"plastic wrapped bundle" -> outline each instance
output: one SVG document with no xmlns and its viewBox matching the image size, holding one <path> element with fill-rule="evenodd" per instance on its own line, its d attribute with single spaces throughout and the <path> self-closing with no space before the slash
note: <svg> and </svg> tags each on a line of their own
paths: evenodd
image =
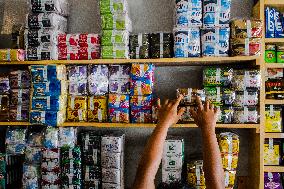
<svg viewBox="0 0 284 189">
<path fill-rule="evenodd" d="M 176 0 L 176 15 L 175 13 L 176 19 L 176 26 L 197 27 L 201 27 L 202 25 L 202 1 L 200 0 Z"/>
<path fill-rule="evenodd" d="M 1 75 L 0 76 L 0 94 L 9 94 L 10 90 L 9 75 L 5 74 Z"/>
<path fill-rule="evenodd" d="M 131 108 L 131 113 L 130 111 L 131 117 L 131 123 L 153 123 L 152 112 L 152 110 L 151 109 L 135 108 Z"/>
<path fill-rule="evenodd" d="M 115 44 L 119 44 L 127 46 L 129 43 L 129 32 L 125 30 L 103 30 L 102 33 L 101 45 L 104 46 L 111 46 Z"/>
<path fill-rule="evenodd" d="M 229 50 L 230 29 L 231 28 L 209 28 L 207 29 L 202 29 L 201 32 L 202 53 L 203 56 L 228 56 Z"/>
<path fill-rule="evenodd" d="M 36 125 L 40 125 L 55 126 L 53 127 L 61 125 L 65 122 L 66 118 L 66 111 L 60 110 L 62 111 L 43 111 L 34 110 L 30 111 L 30 120 L 31 124 Z"/>
<path fill-rule="evenodd" d="M 129 44 L 130 58 L 133 59 L 146 59 L 150 57 L 150 43 L 149 34 L 143 34 L 139 33 L 141 34 L 131 34 L 129 38 Z"/>
<path fill-rule="evenodd" d="M 219 109 L 218 120 L 217 118 L 217 123 L 221 123 L 228 124 L 233 123 L 233 119 L 234 111 L 233 107 L 229 106 L 222 106 L 220 107 L 216 107 Z"/>
<path fill-rule="evenodd" d="M 232 56 L 260 56 L 261 52 L 261 39 L 257 38 L 244 38 L 246 39 L 238 38 L 232 38 L 230 42 L 230 47 Z"/>
<path fill-rule="evenodd" d="M 118 79 L 114 80 L 110 80 L 109 83 L 109 91 L 110 93 L 119 94 L 129 94 L 130 92 L 130 80 L 128 79 Z"/>
<path fill-rule="evenodd" d="M 88 115 L 88 121 L 91 122 L 106 122 L 107 120 L 107 97 L 105 96 L 90 96 L 92 97 L 88 97 L 88 108 L 89 106 Z"/>
<path fill-rule="evenodd" d="M 24 50 L 20 49 L 0 49 L 0 62 L 3 61 L 24 61 L 25 59 L 25 55 L 26 55 Z"/>
<path fill-rule="evenodd" d="M 109 79 L 111 80 L 128 79 L 128 80 L 130 79 L 131 67 L 130 65 L 110 65 L 109 70 Z"/>
<path fill-rule="evenodd" d="M 239 144 L 240 146 L 239 136 L 236 134 L 229 132 L 224 132 L 226 133 L 221 133 L 217 135 L 218 142 L 219 144 L 220 151 L 221 153 L 238 154 L 239 152 Z"/>
<path fill-rule="evenodd" d="M 262 38 L 262 25 L 263 25 L 261 20 L 250 20 L 236 19 L 238 20 L 233 20 L 231 23 L 231 34 L 232 38 L 244 38 L 242 39 L 251 38 Z"/>
<path fill-rule="evenodd" d="M 201 160 L 197 161 L 187 164 L 187 182 L 190 186 L 200 188 L 204 188 L 206 187 L 205 182 L 205 177 L 203 169 L 203 161 Z"/>
<path fill-rule="evenodd" d="M 50 82 L 34 83 L 33 82 L 31 91 L 33 96 L 64 96 L 66 93 L 67 95 L 67 88 L 68 86 L 67 81 L 63 80 L 56 80 L 52 82 Z"/>
<path fill-rule="evenodd" d="M 29 46 L 25 49 L 27 49 L 27 59 L 30 60 L 57 60 L 58 58 L 58 47 L 55 45 L 44 45 L 40 44 L 39 46 L 35 47 Z"/>
<path fill-rule="evenodd" d="M 277 189 L 279 189 L 283 188 L 282 179 L 281 173 L 277 173 L 275 172 L 273 173 L 269 172 L 265 172 L 264 175 L 264 189 L 271 189 L 271 185 L 272 186 Z"/>
<path fill-rule="evenodd" d="M 108 93 L 108 89 L 109 85 L 108 76 L 109 71 L 108 70 L 108 66 L 106 65 L 89 65 L 88 70 L 88 91 L 90 95 L 104 95 Z"/>
<path fill-rule="evenodd" d="M 129 95 L 123 95 L 113 94 L 109 94 L 108 103 L 108 107 L 111 108 L 124 108 L 128 109 L 129 107 L 129 102 L 130 98 Z"/>
<path fill-rule="evenodd" d="M 109 122 L 114 123 L 128 123 L 130 122 L 129 113 L 129 109 L 127 108 L 109 108 L 108 110 Z"/>
<path fill-rule="evenodd" d="M 74 95 L 86 95 L 87 93 L 87 83 L 88 79 L 87 74 L 87 66 L 85 65 L 83 66 L 68 66 L 68 70 L 69 88 L 69 94 Z"/>
<path fill-rule="evenodd" d="M 87 97 L 85 96 L 68 96 L 68 101 L 67 116 L 67 120 L 73 122 L 78 122 L 82 121 L 86 122 L 87 120 Z"/>
<path fill-rule="evenodd" d="M 210 68 L 205 68 L 203 71 L 203 85 L 206 86 L 230 86 L 232 81 L 233 76 L 233 72 L 234 73 L 232 68 L 228 68 L 224 67 L 223 68 L 213 67 L 208 67 Z"/>
<path fill-rule="evenodd" d="M 40 184 L 40 176 L 41 178 L 40 171 L 40 167 L 38 165 L 34 165 L 24 164 L 23 167 L 23 176 L 22 181 L 23 185 L 23 189 L 38 189 Z"/>
<path fill-rule="evenodd" d="M 26 29 L 24 34 L 25 36 L 25 46 L 28 47 L 28 46 L 35 47 L 42 45 L 58 45 L 57 36 L 63 32 L 57 30 L 43 29 L 29 29 L 31 30 Z"/>
<path fill-rule="evenodd" d="M 281 154 L 281 148 L 280 144 L 281 144 L 279 140 L 270 138 L 271 139 L 266 139 L 264 145 L 264 165 L 280 165 L 281 157 L 280 152 Z"/>
<path fill-rule="evenodd" d="M 235 91 L 228 89 L 230 88 L 212 87 L 206 87 L 204 88 L 205 94 L 207 99 L 211 101 L 212 104 L 217 105 L 231 105 L 234 103 L 236 96 L 236 95 Z"/>
<path fill-rule="evenodd" d="M 125 45 L 115 44 L 111 46 L 102 46 L 101 55 L 103 59 L 128 59 L 129 57 L 129 49 L 128 45 Z"/>
<path fill-rule="evenodd" d="M 86 60 L 99 59 L 101 55 L 100 52 L 100 48 L 99 46 L 81 47 L 63 46 L 59 46 L 58 49 L 58 59 L 61 60 Z"/>
<path fill-rule="evenodd" d="M 43 13 L 36 13 L 32 14 L 28 14 L 26 19 L 27 27 L 27 28 L 32 29 L 51 29 L 58 30 L 63 32 L 67 32 L 67 19 L 62 16 L 59 15 L 54 13 L 47 14 Z"/>
<path fill-rule="evenodd" d="M 182 89 L 177 89 L 177 98 L 179 95 L 183 95 L 184 97 L 181 101 L 180 105 L 186 105 L 186 106 L 190 105 L 194 105 L 196 102 L 197 97 L 200 97 L 201 101 L 203 101 L 204 102 L 206 97 L 205 95 L 205 91 L 201 89 L 185 88 L 180 88 Z"/>
<path fill-rule="evenodd" d="M 174 29 L 174 49 L 175 57 L 180 58 L 195 57 L 199 57 L 201 53 L 200 36 L 200 29 L 198 28 L 192 28 L 180 27 Z"/>
<path fill-rule="evenodd" d="M 10 110 L 9 103 L 9 96 L 7 95 L 0 95 L 0 121 L 8 121 L 9 119 L 9 108 Z"/>
<path fill-rule="evenodd" d="M 153 33 L 155 34 L 150 34 L 150 54 L 151 58 L 169 58 L 173 57 L 173 34 L 171 33 Z"/>
<path fill-rule="evenodd" d="M 128 10 L 128 5 L 126 0 L 100 0 L 100 13 L 103 14 L 109 14 L 126 13 Z"/>
<path fill-rule="evenodd" d="M 271 106 L 266 106 L 265 111 L 265 132 L 282 132 L 283 128 L 282 127 L 282 108 L 281 106 L 273 105 L 269 105 Z"/>
<path fill-rule="evenodd" d="M 234 108 L 233 123 L 239 124 L 246 123 L 258 123 L 259 121 L 259 113 L 255 107 L 244 107 L 242 108 Z"/>
<path fill-rule="evenodd" d="M 18 154 L 24 154 L 25 149 L 26 145 L 25 146 L 26 141 L 27 129 L 22 129 L 18 128 L 14 129 L 15 128 L 9 128 L 6 133 L 6 138 L 5 142 L 6 146 L 6 153 L 9 154 L 15 155 Z"/>
<path fill-rule="evenodd" d="M 102 29 L 105 30 L 123 30 L 132 31 L 132 24 L 127 13 L 124 13 L 120 14 L 103 14 L 101 15 L 102 25 Z"/>
<path fill-rule="evenodd" d="M 246 90 L 244 91 L 240 91 L 236 92 L 236 96 L 235 100 L 233 104 L 235 106 L 243 107 L 244 106 L 255 106 L 259 104 L 259 97 L 258 93 L 259 93 L 258 91 L 250 90 Z"/>
<path fill-rule="evenodd" d="M 30 87 L 30 74 L 28 70 L 18 70 L 16 71 L 12 71 L 9 73 L 10 87 L 13 89 L 29 89 Z"/>
<path fill-rule="evenodd" d="M 54 0 L 50 2 L 51 1 L 41 0 L 30 0 L 28 1 L 30 9 L 34 13 L 57 13 L 61 15 L 67 16 L 69 13 L 69 5 L 67 0 Z"/>
<path fill-rule="evenodd" d="M 39 83 L 52 81 L 53 82 L 59 80 L 66 80 L 66 67 L 63 65 L 33 65 L 29 67 L 30 69 L 32 82 L 35 83 Z"/>
<path fill-rule="evenodd" d="M 84 33 L 80 33 L 82 34 L 59 34 L 57 38 L 58 42 L 58 46 L 79 47 L 96 47 L 100 46 L 100 38 L 99 34 L 95 34 L 91 33 L 90 34 Z"/>
<path fill-rule="evenodd" d="M 67 96 L 65 95 L 61 95 L 63 96 L 51 96 L 33 97 L 31 99 L 31 108 L 32 110 L 49 111 L 58 111 L 63 110 L 66 108 L 67 104 Z"/>
<path fill-rule="evenodd" d="M 232 86 L 236 91 L 243 91 L 251 89 L 254 90 L 259 90 L 261 86 L 261 78 L 260 71 L 258 70 L 235 70 L 233 75 Z"/>
</svg>

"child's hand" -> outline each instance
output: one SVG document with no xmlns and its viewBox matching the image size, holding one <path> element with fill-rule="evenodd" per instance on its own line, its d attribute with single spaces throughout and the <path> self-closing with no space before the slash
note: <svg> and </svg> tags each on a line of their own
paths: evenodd
<svg viewBox="0 0 284 189">
<path fill-rule="evenodd" d="M 191 107 L 190 112 L 196 124 L 204 131 L 214 131 L 215 133 L 215 128 L 217 120 L 218 110 L 219 109 L 214 108 L 214 105 L 212 104 L 207 100 L 203 106 L 202 103 L 199 97 L 197 99 L 197 106 L 198 106 L 197 110 L 193 110 L 195 109 Z"/>
<path fill-rule="evenodd" d="M 178 106 L 183 97 L 181 94 L 178 99 L 172 101 L 166 100 L 164 104 L 161 106 L 159 101 L 158 103 L 158 123 L 161 124 L 165 124 L 170 127 L 171 126 L 175 124 L 176 124 L 183 114 L 185 110 L 186 109 L 182 108 L 178 110 Z"/>
</svg>

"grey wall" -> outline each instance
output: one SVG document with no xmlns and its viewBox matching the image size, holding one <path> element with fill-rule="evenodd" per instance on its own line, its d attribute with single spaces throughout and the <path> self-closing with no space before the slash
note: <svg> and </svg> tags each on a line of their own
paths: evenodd
<svg viewBox="0 0 284 189">
<path fill-rule="evenodd" d="M 173 27 L 173 0 L 128 0 L 130 11 L 130 17 L 133 23 L 133 32 L 148 32 L 171 31 Z M 201 74 L 201 67 L 188 67 L 159 67 L 156 74 L 157 84 L 157 93 L 162 99 L 175 97 L 175 89 L 178 87 L 196 87 L 201 86 L 202 81 Z M 69 33 L 84 32 L 100 32 L 99 16 L 98 11 L 98 0 L 70 0 L 71 4 L 71 14 L 69 18 Z M 126 133 L 126 172 L 126 186 L 130 187 L 134 177 L 139 158 L 148 137 L 149 137 L 153 129 L 130 129 L 119 129 Z M 25 19 L 26 10 L 26 0 L 0 0 L 0 48 L 9 47 L 9 34 L 14 23 L 23 23 Z M 186 161 L 193 159 L 201 158 L 202 143 L 199 129 L 184 129 L 171 129 L 168 134 L 183 136 L 186 143 Z M 233 130 L 241 135 L 241 152 L 238 170 L 238 174 L 243 176 L 247 175 L 248 155 L 248 140 L 249 136 L 247 130 Z M 253 0 L 233 0 L 232 5 L 232 17 L 250 17 Z M 160 181 L 160 173 L 157 180 Z"/>
</svg>

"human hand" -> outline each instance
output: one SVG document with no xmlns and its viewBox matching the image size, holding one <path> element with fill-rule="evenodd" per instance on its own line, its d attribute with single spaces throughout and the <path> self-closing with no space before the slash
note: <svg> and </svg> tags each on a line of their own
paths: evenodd
<svg viewBox="0 0 284 189">
<path fill-rule="evenodd" d="M 215 128 L 217 120 L 218 113 L 218 109 L 215 108 L 213 104 L 211 104 L 207 99 L 204 105 L 202 103 L 200 97 L 198 97 L 197 100 L 197 110 L 196 110 L 193 108 L 190 109 L 190 112 L 196 124 L 200 127 L 202 131 L 215 132 Z"/>
<path fill-rule="evenodd" d="M 167 99 L 163 105 L 161 107 L 160 102 L 159 100 L 158 105 L 158 123 L 161 124 L 166 125 L 169 127 L 177 123 L 185 111 L 185 108 L 182 108 L 178 110 L 178 106 L 183 97 L 181 94 L 176 100 L 170 101 Z"/>
</svg>

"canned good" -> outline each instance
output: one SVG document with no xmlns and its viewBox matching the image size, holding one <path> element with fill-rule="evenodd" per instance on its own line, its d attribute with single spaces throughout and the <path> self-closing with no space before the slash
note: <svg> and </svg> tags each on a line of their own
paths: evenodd
<svg viewBox="0 0 284 189">
<path fill-rule="evenodd" d="M 268 63 L 276 63 L 276 45 L 266 45 L 265 48 L 265 62 Z"/>
<path fill-rule="evenodd" d="M 284 46 L 277 46 L 277 63 L 284 63 Z"/>
</svg>

